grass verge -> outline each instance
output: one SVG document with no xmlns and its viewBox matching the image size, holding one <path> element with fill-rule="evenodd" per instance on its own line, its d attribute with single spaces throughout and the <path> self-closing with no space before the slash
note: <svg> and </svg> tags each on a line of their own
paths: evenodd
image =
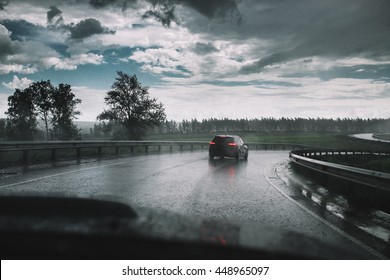
<svg viewBox="0 0 390 280">
<path fill-rule="evenodd" d="M 326 148 L 349 149 L 384 150 L 390 150 L 390 146 L 389 143 L 384 143 L 366 140 L 350 137 L 348 135 L 337 133 L 316 133 L 310 132 L 298 133 L 280 132 L 264 133 L 246 132 L 237 134 L 242 138 L 244 142 L 277 143 L 296 144 Z M 145 140 L 174 141 L 211 141 L 216 134 L 210 134 L 155 134 L 146 136 Z"/>
</svg>

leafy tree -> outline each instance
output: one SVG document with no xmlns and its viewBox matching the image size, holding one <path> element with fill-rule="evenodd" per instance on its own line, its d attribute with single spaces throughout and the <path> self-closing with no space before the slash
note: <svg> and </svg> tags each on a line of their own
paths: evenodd
<svg viewBox="0 0 390 280">
<path fill-rule="evenodd" d="M 109 108 L 105 110 L 96 118 L 99 120 L 107 120 L 112 123 L 121 125 L 126 130 L 127 138 L 130 139 L 140 139 L 145 135 L 146 131 L 149 127 L 157 126 L 164 122 L 166 117 L 162 103 L 158 103 L 156 99 L 149 96 L 148 87 L 144 87 L 138 80 L 135 74 L 131 76 L 120 71 L 121 72 L 117 72 L 118 76 L 112 86 L 112 90 L 107 92 L 105 99 L 106 106 L 107 104 Z M 123 137 L 123 135 L 118 136 Z"/>
<path fill-rule="evenodd" d="M 80 112 L 76 110 L 76 105 L 82 102 L 80 99 L 76 99 L 74 94 L 72 93 L 70 85 L 65 84 L 61 84 L 57 87 L 54 87 L 49 80 L 33 83 L 27 88 L 23 90 L 17 89 L 13 95 L 8 98 L 8 103 L 9 107 L 6 113 L 8 115 L 7 122 L 7 130 L 8 139 L 13 140 L 34 140 L 34 136 L 37 131 L 37 116 L 44 122 L 46 135 L 46 140 L 50 140 L 50 127 L 52 130 L 54 139 L 66 140 L 73 139 L 78 136 L 79 132 L 73 121 Z"/>
<path fill-rule="evenodd" d="M 43 81 L 32 83 L 26 90 L 32 95 L 35 108 L 36 112 L 40 119 L 44 122 L 46 135 L 46 140 L 49 140 L 49 127 L 50 115 L 52 104 L 52 97 L 54 93 L 55 89 L 49 80 L 47 81 Z"/>
<path fill-rule="evenodd" d="M 51 93 L 51 110 L 52 118 L 51 122 L 53 126 L 53 130 L 55 139 L 68 140 L 76 138 L 79 134 L 79 131 L 73 121 L 80 113 L 76 108 L 77 104 L 81 103 L 81 99 L 76 99 L 74 94 L 71 90 L 71 86 L 67 84 L 61 84 Z"/>
<path fill-rule="evenodd" d="M 7 117 L 7 122 L 6 127 L 7 135 L 9 140 L 34 140 L 34 135 L 37 129 L 37 125 L 36 114 L 34 106 L 34 100 L 32 95 L 30 91 L 26 89 L 22 90 L 16 89 L 15 93 L 8 97 L 8 105 L 9 107 L 6 113 Z"/>
<path fill-rule="evenodd" d="M 4 139 L 6 135 L 6 120 L 4 119 L 0 119 L 0 139 Z"/>
</svg>

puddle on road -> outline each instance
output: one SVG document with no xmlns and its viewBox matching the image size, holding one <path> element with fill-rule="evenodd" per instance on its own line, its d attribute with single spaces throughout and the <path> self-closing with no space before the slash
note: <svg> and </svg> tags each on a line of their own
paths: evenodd
<svg viewBox="0 0 390 280">
<path fill-rule="evenodd" d="M 326 203 L 326 209 L 336 216 L 344 220 L 346 219 L 344 213 L 343 215 L 344 210 L 343 208 L 336 204 L 332 203 L 328 203 L 327 205 Z"/>
<path fill-rule="evenodd" d="M 368 233 L 380 239 L 385 242 L 390 242 L 390 231 L 380 226 L 368 226 L 358 225 L 358 227 L 367 233 Z"/>
</svg>

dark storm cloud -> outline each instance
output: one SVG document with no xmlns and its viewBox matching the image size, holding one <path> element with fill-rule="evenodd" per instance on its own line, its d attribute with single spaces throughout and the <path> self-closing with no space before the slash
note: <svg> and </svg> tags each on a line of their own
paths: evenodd
<svg viewBox="0 0 390 280">
<path fill-rule="evenodd" d="M 118 1 L 115 0 L 90 0 L 89 3 L 92 6 L 96 8 L 102 8 L 115 3 L 116 2 Z"/>
<path fill-rule="evenodd" d="M 316 56 L 329 59 L 350 58 L 367 58 L 379 61 L 387 61 L 390 57 L 390 7 L 390 0 L 287 0 L 72 0 L 75 10 L 78 4 L 87 5 L 94 8 L 104 9 L 113 6 L 145 9 L 145 2 L 151 9 L 144 14 L 144 18 L 154 18 L 167 26 L 178 21 L 192 33 L 197 33 L 210 42 L 221 39 L 234 43 L 252 45 L 242 57 L 249 59 L 254 63 L 249 63 L 240 69 L 242 73 L 260 72 L 267 66 L 280 64 L 299 59 L 307 64 L 313 63 L 309 60 Z M 96 19 L 87 19 L 72 25 L 61 26 L 69 30 L 71 39 L 82 39 L 97 34 L 115 33 L 106 28 Z M 47 7 L 54 4 L 47 13 L 48 21 L 54 21 L 62 15 L 59 9 L 69 2 L 64 0 L 19 0 L 23 2 L 33 3 Z M 197 45 L 191 50 L 197 52 L 208 51 L 202 45 Z M 191 9 L 191 13 L 183 13 L 184 19 L 178 14 L 183 8 Z M 239 19 L 241 24 L 237 24 L 234 20 L 217 20 L 224 17 Z M 5 5 L 8 1 L 0 0 Z M 12 37 L 16 34 L 12 29 Z"/>
<path fill-rule="evenodd" d="M 234 0 L 176 0 L 177 3 L 187 5 L 193 8 L 202 14 L 210 18 L 217 16 L 224 16 L 231 13 L 235 13 L 239 17 L 239 12 L 237 6 L 237 2 Z"/>
<path fill-rule="evenodd" d="M 83 20 L 76 24 L 72 24 L 67 26 L 67 29 L 69 29 L 71 33 L 70 38 L 73 39 L 83 39 L 89 37 L 93 35 L 104 34 L 115 34 L 115 31 L 110 30 L 107 28 L 102 26 L 102 24 L 97 20 L 92 18 L 88 18 L 88 19 Z"/>
<path fill-rule="evenodd" d="M 175 5 L 181 5 L 192 8 L 208 18 L 219 17 L 224 17 L 228 15 L 232 15 L 240 20 L 241 16 L 238 10 L 236 0 L 144 0 L 152 5 L 154 7 L 145 13 L 144 17 L 149 18 L 153 17 L 165 25 L 169 25 L 172 22 L 177 20 L 177 17 L 174 12 L 175 8 Z M 142 0 L 90 0 L 89 3 L 93 8 L 104 8 L 111 5 L 121 6 L 123 10 L 138 2 L 142 2 Z"/>
<path fill-rule="evenodd" d="M 0 10 L 4 10 L 5 9 L 3 8 L 9 4 L 9 0 L 0 0 Z"/>
<path fill-rule="evenodd" d="M 11 32 L 10 38 L 13 40 L 21 40 L 19 41 L 34 39 L 39 36 L 45 32 L 45 28 L 36 25 L 24 20 L 2 20 L 4 21 L 0 21 L 0 24 L 4 25 L 7 29 L 7 30 Z"/>
<path fill-rule="evenodd" d="M 137 0 L 90 0 L 89 3 L 91 6 L 97 9 L 101 9 L 106 7 L 109 6 L 114 5 L 120 7 L 121 7 L 122 10 L 125 10 L 137 2 Z"/>
<path fill-rule="evenodd" d="M 4 24 L 0 24 L 0 74 L 6 74 L 11 72 L 28 73 L 30 74 L 36 72 L 38 68 L 44 69 L 43 68 L 47 67 L 47 57 L 53 58 L 58 57 L 58 54 L 52 49 L 44 45 L 43 43 L 31 40 L 23 35 L 22 40 L 15 39 L 18 37 L 11 37 L 12 32 L 6 28 Z"/>
<path fill-rule="evenodd" d="M 102 25 L 97 19 L 91 18 L 86 19 L 79 22 L 75 24 L 74 23 L 68 24 L 64 24 L 64 20 L 61 15 L 62 11 L 55 6 L 51 6 L 47 13 L 48 27 L 53 28 L 59 30 L 70 30 L 70 38 L 78 40 L 83 39 L 89 37 L 93 35 L 106 34 L 115 34 L 116 31 L 110 30 Z"/>
<path fill-rule="evenodd" d="M 247 74 L 252 73 L 259 72 L 266 66 L 267 66 L 275 64 L 288 60 L 292 59 L 297 56 L 293 55 L 293 54 L 294 53 L 292 52 L 281 52 L 277 53 L 274 53 L 270 55 L 264 57 L 260 59 L 256 62 L 250 65 L 244 66 L 239 71 L 243 74 Z"/>
<path fill-rule="evenodd" d="M 13 55 L 19 52 L 20 50 L 20 46 L 19 42 L 16 42 L 12 40 L 7 32 L 6 28 L 4 26 L 0 25 L 0 50 L 1 48 L 0 57 L 0 61 L 3 62 L 3 58 L 4 58 L 9 55 Z"/>
<path fill-rule="evenodd" d="M 61 9 L 60 11 L 56 6 L 51 6 L 50 5 L 49 10 L 47 13 L 47 20 L 49 24 L 59 24 L 63 22 L 62 16 L 60 16 L 62 13 Z M 53 23 L 53 19 L 58 16 L 57 20 Z"/>
<path fill-rule="evenodd" d="M 167 1 L 163 3 L 157 3 L 157 2 L 153 4 L 153 9 L 147 11 L 143 16 L 144 20 L 146 18 L 153 18 L 159 22 L 160 22 L 165 26 L 170 26 L 172 22 L 174 22 L 178 23 L 178 20 L 175 14 L 175 5 Z"/>
<path fill-rule="evenodd" d="M 43 26 L 34 24 L 24 20 L 4 20 L 0 22 L 1 26 L 2 25 L 6 28 L 9 33 L 5 36 L 2 37 L 3 42 L 7 42 L 7 46 L 11 46 L 16 50 L 10 50 L 4 47 L 0 47 L 0 52 L 5 56 L 14 54 L 19 52 L 21 47 L 27 42 L 40 42 L 44 44 L 55 51 L 63 54 L 66 53 L 67 46 L 62 43 L 57 41 L 56 36 L 52 37 L 51 30 Z"/>
<path fill-rule="evenodd" d="M 195 45 L 194 49 L 193 49 L 196 54 L 202 55 L 216 52 L 220 51 L 211 43 L 206 44 L 198 42 Z"/>
<path fill-rule="evenodd" d="M 239 10 L 237 6 L 237 0 L 172 0 L 168 2 L 176 4 L 180 4 L 184 6 L 190 7 L 209 19 L 216 18 L 226 18 L 233 19 L 234 22 L 240 23 L 242 18 Z M 166 0 L 150 0 L 156 2 L 166 2 Z"/>
<path fill-rule="evenodd" d="M 171 24 L 171 22 L 179 23 L 175 10 L 176 5 L 181 5 L 192 8 L 197 11 L 201 14 L 209 18 L 225 18 L 229 16 L 234 19 L 239 23 L 241 20 L 241 16 L 238 10 L 237 5 L 235 0 L 146 0 L 152 4 L 153 8 L 147 11 L 143 16 L 143 18 L 153 18 L 160 22 L 164 25 L 169 27 Z"/>
<path fill-rule="evenodd" d="M 278 64 L 300 58 L 307 58 L 311 56 L 327 57 L 332 59 L 354 57 L 361 57 L 379 60 L 390 58 L 390 18 L 388 14 L 390 10 L 390 1 L 384 0 L 371 1 L 365 0 L 346 0 L 338 1 L 334 0 L 322 1 L 304 0 L 290 1 L 286 0 L 274 1 L 265 0 L 257 1 L 252 0 L 252 10 L 250 10 L 251 3 L 247 2 L 244 19 L 241 28 L 233 31 L 226 30 L 226 36 L 238 39 L 256 38 L 269 40 L 274 45 L 267 54 L 260 56 L 258 61 L 241 69 L 242 73 L 259 72 L 266 66 Z M 221 30 L 217 28 L 212 35 Z"/>
</svg>

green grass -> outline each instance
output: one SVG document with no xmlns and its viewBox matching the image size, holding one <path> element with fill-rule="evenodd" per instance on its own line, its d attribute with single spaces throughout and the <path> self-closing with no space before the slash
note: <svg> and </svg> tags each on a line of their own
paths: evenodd
<svg viewBox="0 0 390 280">
<path fill-rule="evenodd" d="M 295 144 L 326 148 L 350 149 L 383 150 L 390 150 L 390 145 L 383 143 L 358 139 L 350 137 L 344 134 L 332 133 L 291 133 L 285 132 L 275 133 L 259 133 L 249 132 L 247 133 L 239 133 L 238 135 L 246 142 L 275 143 Z M 154 140 L 167 141 L 171 140 L 184 141 L 209 141 L 216 135 L 214 134 L 159 134 L 157 135 L 147 135 L 145 140 Z"/>
<path fill-rule="evenodd" d="M 279 133 L 258 133 L 250 132 L 248 133 L 236 133 L 246 142 L 276 143 L 308 144 L 306 143 L 326 143 L 330 140 L 336 140 L 333 138 L 339 134 L 321 133 Z M 155 140 L 166 141 L 173 140 L 182 141 L 211 141 L 216 134 L 159 134 L 147 135 L 144 140 Z M 236 134 L 235 132 L 230 134 Z"/>
</svg>

